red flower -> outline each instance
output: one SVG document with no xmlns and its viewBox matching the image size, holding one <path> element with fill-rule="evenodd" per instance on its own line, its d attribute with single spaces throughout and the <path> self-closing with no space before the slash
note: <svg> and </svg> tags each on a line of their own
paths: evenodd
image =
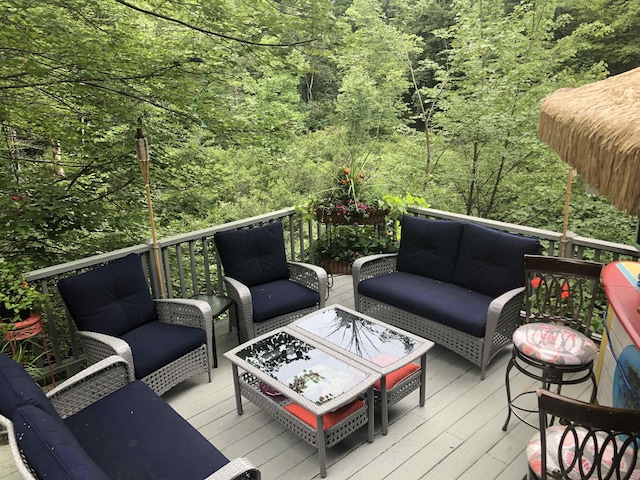
<svg viewBox="0 0 640 480">
<path fill-rule="evenodd" d="M 344 174 L 348 174 L 350 173 L 350 169 L 348 168 L 344 168 L 343 171 Z"/>
<path fill-rule="evenodd" d="M 533 279 L 530 282 L 533 287 L 533 288 L 537 288 L 541 285 L 539 284 L 544 284 L 544 282 L 542 278 L 541 277 L 537 277 Z"/>
<path fill-rule="evenodd" d="M 561 298 L 564 299 L 568 298 L 570 295 L 570 291 L 569 287 L 568 282 L 565 281 L 562 286 Z"/>
</svg>

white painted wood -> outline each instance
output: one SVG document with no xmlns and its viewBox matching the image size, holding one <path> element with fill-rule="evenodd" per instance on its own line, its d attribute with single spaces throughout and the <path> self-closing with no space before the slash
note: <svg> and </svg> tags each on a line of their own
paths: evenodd
<svg viewBox="0 0 640 480">
<path fill-rule="evenodd" d="M 501 428 L 507 414 L 504 375 L 510 352 L 506 350 L 491 362 L 485 381 L 480 381 L 479 369 L 450 351 L 436 345 L 427 355 L 426 405 L 418 406 L 418 391 L 414 392 L 391 408 L 389 434 L 383 437 L 380 430 L 380 418 L 376 416 L 375 441 L 370 444 L 366 442 L 366 427 L 328 451 L 328 478 L 334 480 L 423 479 L 487 479 L 506 480 L 521 479 L 526 473 L 525 446 L 535 431 L 513 418 L 506 433 Z M 303 480 L 319 478 L 317 451 L 284 428 L 249 402 L 243 400 L 244 414 L 237 416 L 230 365 L 221 353 L 237 345 L 236 331 L 228 332 L 228 321 L 224 319 L 216 323 L 219 367 L 212 372 L 212 383 L 207 383 L 205 374 L 184 382 L 165 394 L 164 398 L 184 417 L 228 457 L 245 456 L 259 467 L 265 480 Z M 335 275 L 327 306 L 338 302 L 353 309 L 352 277 Z M 18 478 L 7 445 L 0 445 L 0 480 L 14 480 Z M 512 386 L 514 393 L 534 387 L 532 381 L 520 374 L 512 374 Z M 582 395 L 584 387 L 567 388 L 566 394 Z"/>
</svg>

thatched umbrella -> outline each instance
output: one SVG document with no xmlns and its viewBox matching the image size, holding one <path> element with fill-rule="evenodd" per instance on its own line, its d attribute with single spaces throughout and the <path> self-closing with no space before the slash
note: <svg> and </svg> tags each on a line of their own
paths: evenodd
<svg viewBox="0 0 640 480">
<path fill-rule="evenodd" d="M 617 209 L 635 215 L 640 214 L 640 67 L 628 72 L 577 88 L 563 88 L 549 95 L 542 103 L 539 119 L 538 136 L 559 154 L 561 159 L 580 174 L 586 182 L 611 200 Z"/>
</svg>

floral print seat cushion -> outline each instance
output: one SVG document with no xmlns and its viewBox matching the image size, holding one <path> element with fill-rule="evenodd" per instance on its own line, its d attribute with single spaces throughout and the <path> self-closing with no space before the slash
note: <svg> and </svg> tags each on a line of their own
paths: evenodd
<svg viewBox="0 0 640 480">
<path fill-rule="evenodd" d="M 583 365 L 592 362 L 598 353 L 598 347 L 593 341 L 583 334 L 565 326 L 543 323 L 531 323 L 518 327 L 513 336 L 513 346 L 529 357 L 545 362 L 560 365 Z"/>
<path fill-rule="evenodd" d="M 616 446 L 611 441 L 605 444 L 606 434 L 598 431 L 595 435 L 600 449 L 604 446 L 604 451 L 600 463 L 601 477 L 598 477 L 598 465 L 592 471 L 595 449 L 595 444 L 592 437 L 586 441 L 580 462 L 576 462 L 567 478 L 575 479 L 608 478 L 607 475 L 611 467 L 615 450 L 620 450 L 626 437 L 621 435 L 616 438 Z M 562 441 L 562 436 L 567 427 L 563 425 L 557 425 L 546 428 L 547 473 L 550 474 L 555 471 L 559 471 L 558 446 L 563 442 L 562 453 L 562 465 L 566 468 L 573 463 L 576 453 L 576 443 L 572 431 Z M 542 456 L 540 435 L 538 432 L 531 440 L 526 449 L 527 458 L 530 469 L 539 477 L 541 476 Z M 640 479 L 640 462 L 636 461 L 633 465 L 633 444 L 625 450 L 619 469 L 623 478 L 629 478 L 635 480 Z M 581 427 L 575 427 L 579 447 L 587 437 L 588 430 Z M 624 476 L 630 469 L 632 473 L 628 476 Z M 614 473 L 613 478 L 617 478 Z"/>
</svg>

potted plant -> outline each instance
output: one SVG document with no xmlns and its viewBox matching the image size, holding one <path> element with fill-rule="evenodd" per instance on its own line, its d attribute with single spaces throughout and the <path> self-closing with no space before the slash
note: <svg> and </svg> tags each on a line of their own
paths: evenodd
<svg viewBox="0 0 640 480">
<path fill-rule="evenodd" d="M 310 202 L 310 212 L 322 223 L 337 225 L 362 225 L 383 224 L 388 210 L 369 182 L 372 172 L 366 169 L 366 164 L 354 162 L 351 166 L 341 168 L 335 177 L 332 186 Z"/>
<path fill-rule="evenodd" d="M 0 322 L 11 325 L 8 329 L 18 329 L 23 327 L 25 323 L 39 321 L 41 313 L 46 306 L 48 297 L 43 293 L 37 290 L 26 281 L 18 265 L 8 262 L 5 258 L 0 258 Z"/>
<path fill-rule="evenodd" d="M 398 243 L 385 230 L 381 231 L 374 226 L 360 226 L 355 228 L 349 225 L 338 225 L 328 230 L 326 234 L 316 239 L 311 250 L 314 262 L 323 267 L 329 273 L 351 274 L 351 264 L 357 259 L 364 256 L 379 253 L 397 252 Z"/>
</svg>

